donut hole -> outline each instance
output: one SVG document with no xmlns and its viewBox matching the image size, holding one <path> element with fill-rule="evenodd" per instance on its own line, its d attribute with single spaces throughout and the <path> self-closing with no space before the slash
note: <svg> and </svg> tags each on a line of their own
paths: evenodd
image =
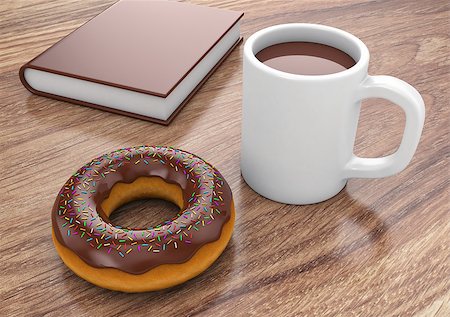
<svg viewBox="0 0 450 317">
<path fill-rule="evenodd" d="M 153 227 L 163 222 L 176 216 L 180 212 L 180 208 L 174 203 L 161 199 L 155 199 L 151 198 L 149 199 L 144 199 L 134 200 L 123 205 L 116 209 L 110 214 L 109 219 L 113 224 L 123 227 L 132 228 L 144 228 Z"/>
<path fill-rule="evenodd" d="M 136 229 L 143 229 L 153 227 L 177 216 L 184 207 L 183 193 L 179 185 L 168 183 L 158 177 L 140 177 L 131 183 L 116 183 L 112 188 L 108 197 L 100 204 L 105 215 L 112 224 L 118 226 Z"/>
</svg>

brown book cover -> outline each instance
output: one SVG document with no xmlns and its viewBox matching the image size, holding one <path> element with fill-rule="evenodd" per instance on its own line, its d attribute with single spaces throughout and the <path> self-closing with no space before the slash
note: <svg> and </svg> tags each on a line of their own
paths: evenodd
<svg viewBox="0 0 450 317">
<path fill-rule="evenodd" d="M 209 7 L 169 1 L 135 0 L 121 0 L 116 3 L 68 35 L 32 60 L 21 67 L 20 78 L 25 87 L 36 94 L 149 120 L 164 124 L 168 124 L 223 60 L 240 41 L 239 21 L 243 13 Z"/>
</svg>

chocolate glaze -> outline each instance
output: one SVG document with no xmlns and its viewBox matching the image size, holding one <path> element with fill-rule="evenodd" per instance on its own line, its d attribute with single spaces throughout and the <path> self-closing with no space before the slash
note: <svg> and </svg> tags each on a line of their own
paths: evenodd
<svg viewBox="0 0 450 317">
<path fill-rule="evenodd" d="M 164 147 L 143 146 L 141 147 L 122 149 L 100 157 L 83 166 L 67 181 L 57 196 L 52 212 L 52 226 L 57 240 L 75 253 L 89 265 L 100 268 L 109 267 L 133 274 L 141 274 L 161 264 L 187 262 L 201 246 L 219 239 L 223 226 L 230 218 L 231 212 L 232 196 L 230 188 L 219 172 L 209 164 L 191 153 Z M 141 229 L 117 227 L 110 221 L 100 205 L 107 198 L 113 186 L 119 182 L 130 183 L 143 176 L 160 177 L 166 182 L 178 185 L 182 189 L 184 209 L 174 218 L 152 228 Z"/>
</svg>

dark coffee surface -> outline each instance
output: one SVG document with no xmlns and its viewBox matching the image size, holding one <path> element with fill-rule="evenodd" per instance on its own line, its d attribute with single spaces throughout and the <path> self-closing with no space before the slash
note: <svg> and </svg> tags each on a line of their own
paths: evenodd
<svg viewBox="0 0 450 317">
<path fill-rule="evenodd" d="M 256 56 L 260 61 L 268 66 L 278 70 L 290 73 L 302 75 L 323 75 L 335 73 L 343 71 L 355 65 L 355 61 L 346 53 L 340 50 L 330 46 L 322 44 L 307 42 L 287 42 L 270 46 L 257 53 Z"/>
</svg>

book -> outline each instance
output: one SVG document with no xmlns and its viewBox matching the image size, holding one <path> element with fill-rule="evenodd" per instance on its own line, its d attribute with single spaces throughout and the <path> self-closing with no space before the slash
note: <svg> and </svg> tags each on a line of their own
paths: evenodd
<svg viewBox="0 0 450 317">
<path fill-rule="evenodd" d="M 143 119 L 167 125 L 241 40 L 240 31 L 240 20 L 244 13 L 209 7 L 170 1 L 136 0 L 120 0 L 21 67 L 19 73 L 21 81 L 26 88 L 35 94 Z"/>
</svg>

